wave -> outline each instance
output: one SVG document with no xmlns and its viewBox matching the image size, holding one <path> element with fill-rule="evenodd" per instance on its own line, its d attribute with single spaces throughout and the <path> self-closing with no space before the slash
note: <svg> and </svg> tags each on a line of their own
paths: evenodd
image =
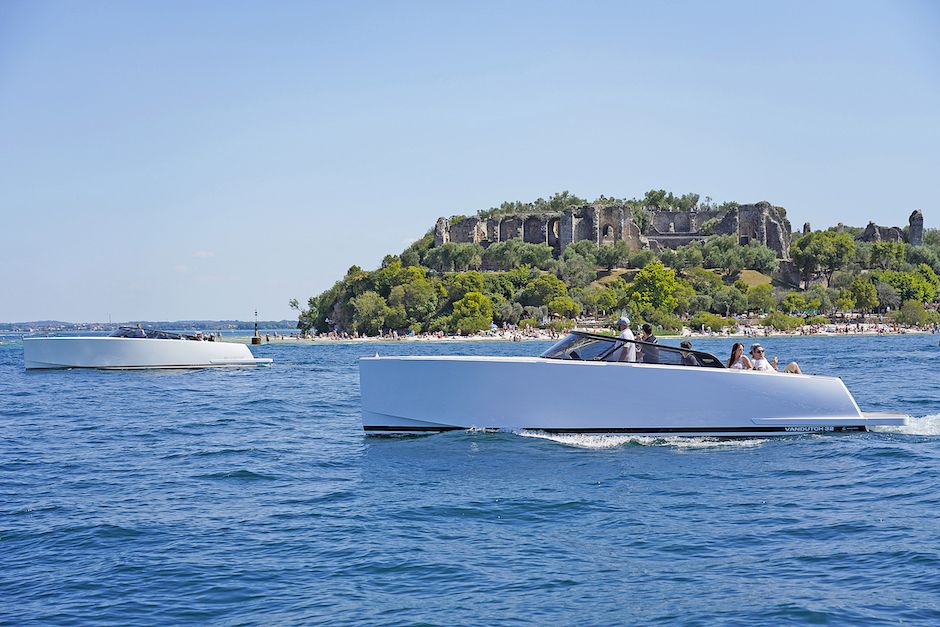
<svg viewBox="0 0 940 627">
<path fill-rule="evenodd" d="M 908 425 L 904 426 L 882 426 L 870 427 L 871 431 L 882 433 L 911 435 L 934 436 L 940 435 L 940 414 L 934 414 L 921 417 L 911 417 Z"/>
<path fill-rule="evenodd" d="M 767 442 L 767 439 L 723 439 L 710 437 L 650 436 L 628 435 L 552 434 L 540 431 L 521 430 L 512 432 L 518 436 L 545 439 L 573 447 L 600 450 L 630 446 L 664 446 L 687 449 L 734 448 L 759 446 Z"/>
</svg>

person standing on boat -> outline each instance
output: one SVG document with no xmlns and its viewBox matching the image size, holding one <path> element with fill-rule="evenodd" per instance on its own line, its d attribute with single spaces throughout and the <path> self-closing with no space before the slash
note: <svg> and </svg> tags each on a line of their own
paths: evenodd
<svg viewBox="0 0 940 627">
<path fill-rule="evenodd" d="M 759 344 L 755 343 L 751 347 L 750 351 L 752 359 L 753 369 L 760 371 L 777 371 L 777 357 L 775 356 L 773 360 L 768 362 L 765 357 L 763 347 Z M 783 372 L 789 373 L 802 374 L 801 369 L 795 361 L 789 363 L 785 368 Z"/>
<path fill-rule="evenodd" d="M 137 338 L 145 338 L 146 336 L 144 331 L 142 328 L 141 323 L 138 323 L 137 326 L 134 337 Z"/>
<path fill-rule="evenodd" d="M 733 345 L 731 356 L 726 363 L 726 367 L 730 369 L 752 369 L 752 365 L 748 358 L 744 355 L 743 344 L 738 342 Z"/>
<path fill-rule="evenodd" d="M 636 362 L 636 346 L 634 343 L 635 337 L 629 326 L 631 322 L 627 316 L 622 316 L 617 320 L 617 325 L 620 332 L 618 337 L 624 340 L 628 340 L 622 346 L 615 350 L 609 359 L 611 361 L 617 361 Z"/>
<path fill-rule="evenodd" d="M 659 363 L 659 349 L 651 346 L 643 346 L 639 352 L 641 361 L 645 363 Z M 653 335 L 650 323 L 644 323 L 641 328 L 641 333 L 640 340 L 646 342 L 654 344 L 658 343 L 658 339 Z"/>
</svg>

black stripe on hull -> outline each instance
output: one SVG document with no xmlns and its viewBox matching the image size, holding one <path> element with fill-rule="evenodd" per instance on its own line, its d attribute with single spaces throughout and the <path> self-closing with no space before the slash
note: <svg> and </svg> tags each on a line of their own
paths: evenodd
<svg viewBox="0 0 940 627">
<path fill-rule="evenodd" d="M 782 427 L 770 426 L 737 427 L 721 428 L 706 427 L 686 428 L 600 428 L 560 429 L 527 427 L 522 430 L 554 434 L 626 435 L 681 435 L 730 437 L 756 435 L 796 435 L 806 433 L 814 434 L 827 433 L 844 433 L 867 432 L 867 427 L 863 425 L 855 426 L 825 426 L 821 427 L 799 426 Z M 375 426 L 371 425 L 362 427 L 367 434 L 428 434 L 467 429 L 460 427 L 426 426 Z"/>
</svg>

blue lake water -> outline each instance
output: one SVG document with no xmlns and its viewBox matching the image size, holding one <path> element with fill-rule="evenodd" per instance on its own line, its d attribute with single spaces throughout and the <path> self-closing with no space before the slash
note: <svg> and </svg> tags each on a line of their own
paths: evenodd
<svg viewBox="0 0 940 627">
<path fill-rule="evenodd" d="M 0 350 L 0 625 L 654 625 L 940 625 L 940 335 L 765 339 L 768 355 L 798 361 L 805 373 L 841 375 L 863 410 L 903 411 L 915 417 L 910 426 L 863 434 L 724 441 L 630 437 L 544 437 L 504 433 L 455 432 L 418 438 L 366 438 L 361 431 L 357 359 L 372 354 L 538 354 L 549 344 L 538 342 L 284 344 L 253 347 L 256 356 L 274 358 L 274 366 L 255 369 L 172 371 L 24 371 L 21 342 L 4 339 Z M 695 347 L 727 358 L 733 339 L 695 340 Z"/>
</svg>

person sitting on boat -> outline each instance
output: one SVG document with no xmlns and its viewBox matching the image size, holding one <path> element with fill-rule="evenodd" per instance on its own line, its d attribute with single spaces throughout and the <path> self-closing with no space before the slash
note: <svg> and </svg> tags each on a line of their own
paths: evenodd
<svg viewBox="0 0 940 627">
<path fill-rule="evenodd" d="M 659 349 L 651 346 L 642 346 L 638 353 L 639 361 L 646 363 L 659 363 Z M 641 333 L 640 340 L 654 344 L 658 342 L 657 338 L 653 335 L 650 323 L 644 323 L 641 328 Z"/>
<path fill-rule="evenodd" d="M 748 358 L 744 354 L 743 343 L 738 342 L 733 345 L 731 356 L 726 363 L 726 367 L 730 369 L 752 369 L 752 365 Z"/>
<path fill-rule="evenodd" d="M 768 361 L 765 357 L 763 347 L 759 344 L 755 343 L 751 347 L 750 351 L 753 362 L 753 369 L 760 371 L 778 371 L 776 355 L 772 361 Z M 790 363 L 784 368 L 783 372 L 789 373 L 802 374 L 801 369 L 795 361 Z"/>
<path fill-rule="evenodd" d="M 689 352 L 691 350 L 692 346 L 691 342 L 687 340 L 680 342 L 681 365 L 688 366 L 701 366 L 701 364 L 695 356 Z"/>
<path fill-rule="evenodd" d="M 145 338 L 146 336 L 144 331 L 140 323 L 138 323 L 137 326 L 134 337 L 137 338 Z"/>
<path fill-rule="evenodd" d="M 620 332 L 618 337 L 627 341 L 614 351 L 608 359 L 608 361 L 617 361 L 636 362 L 636 346 L 632 341 L 636 338 L 629 326 L 631 322 L 627 316 L 622 316 L 617 320 L 617 325 Z"/>
</svg>

